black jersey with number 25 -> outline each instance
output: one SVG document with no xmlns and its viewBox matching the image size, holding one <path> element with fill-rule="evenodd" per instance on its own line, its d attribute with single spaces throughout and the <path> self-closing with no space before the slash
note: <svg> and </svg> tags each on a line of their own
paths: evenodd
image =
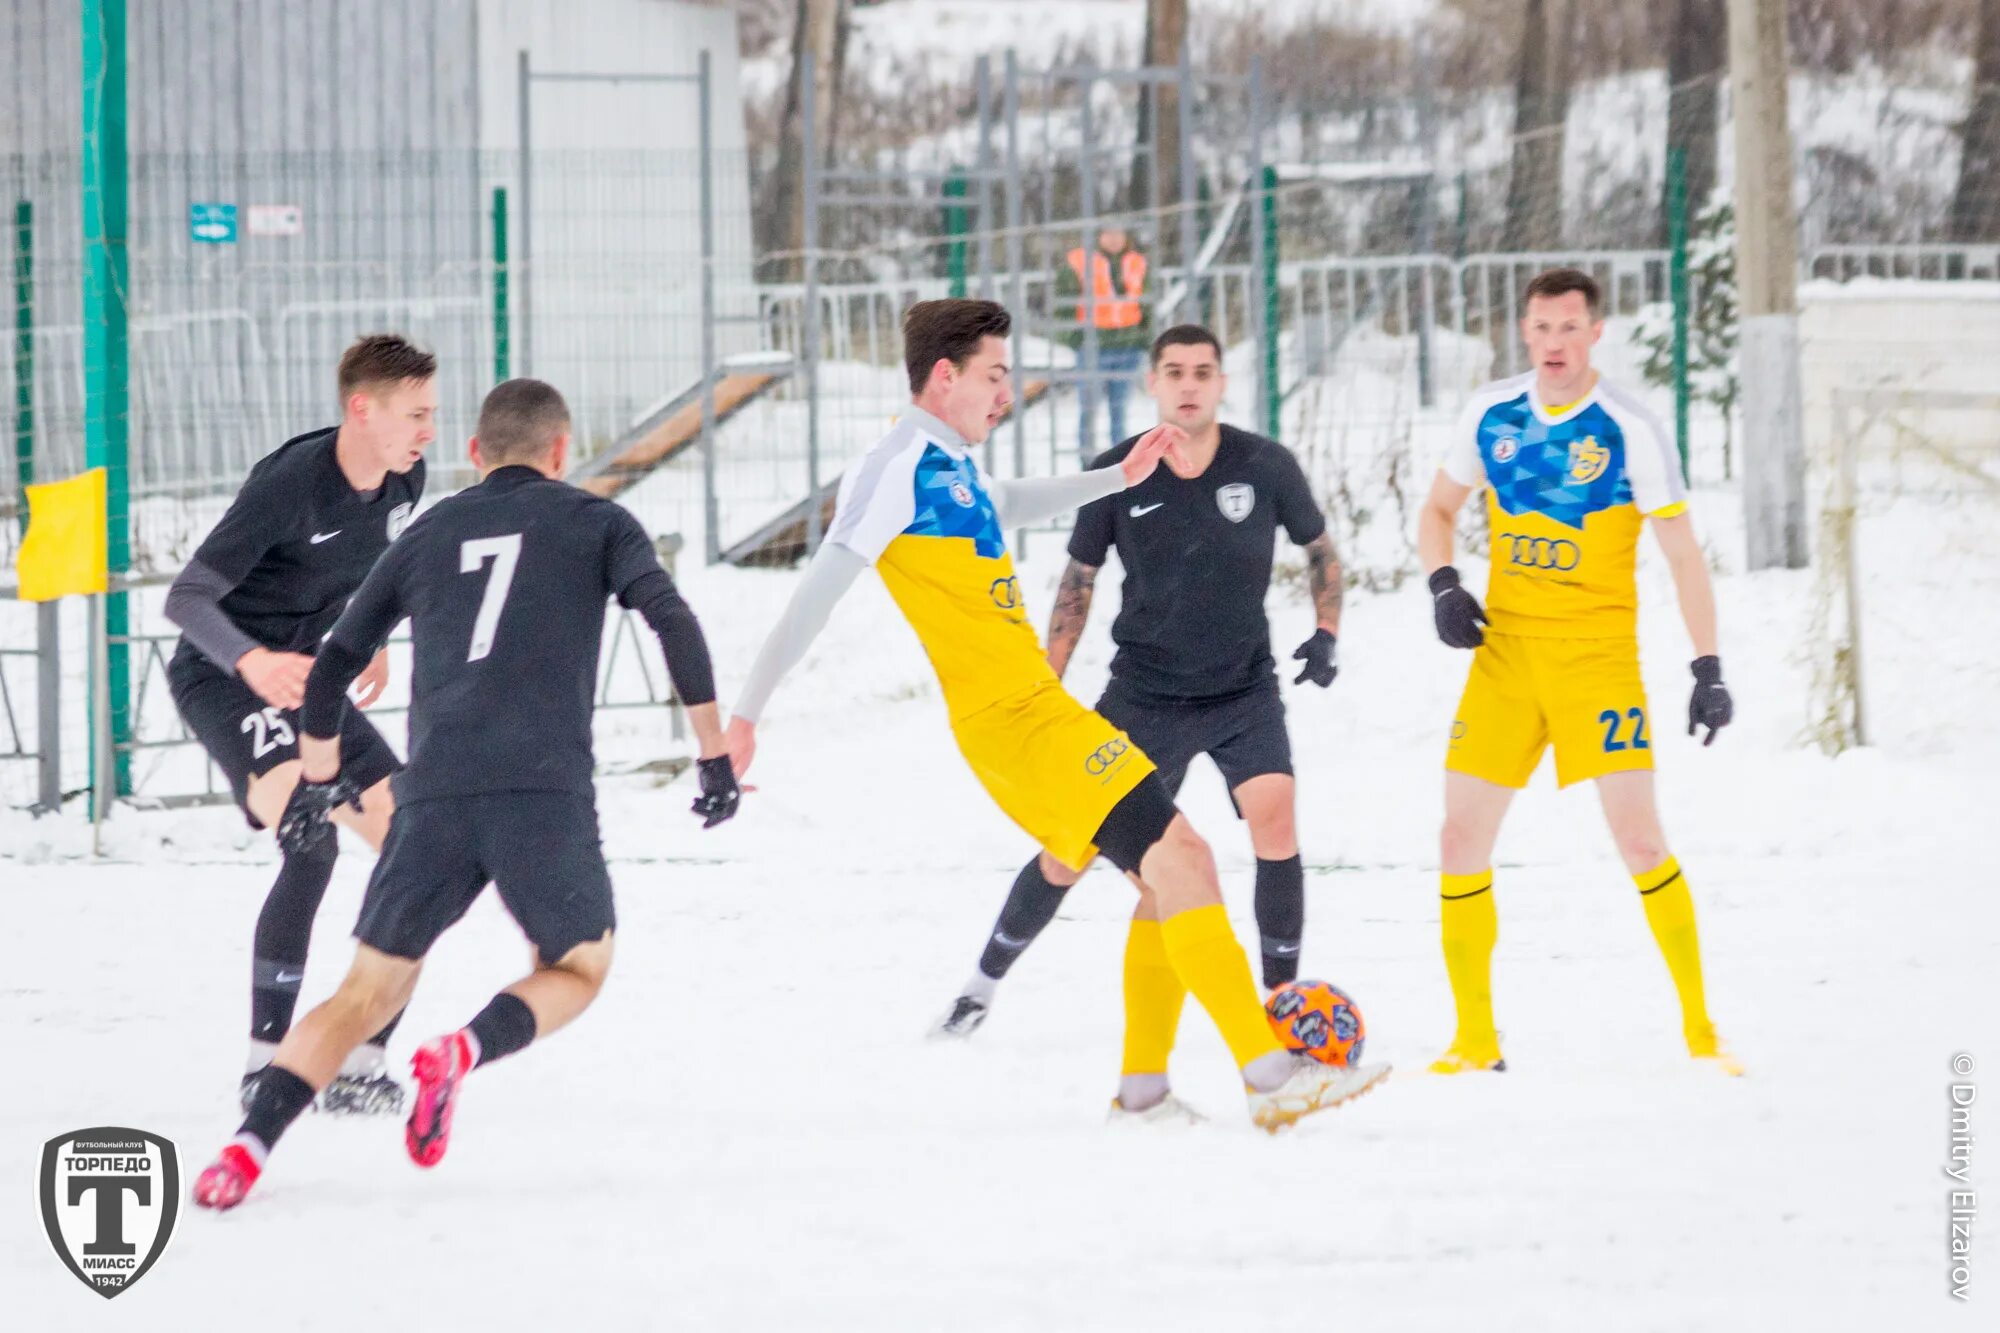
<svg viewBox="0 0 2000 1333">
<path fill-rule="evenodd" d="M 408 523 L 424 489 L 425 466 L 421 459 L 408 474 L 389 473 L 378 490 L 359 494 L 348 484 L 335 455 L 338 427 L 294 437 L 257 463 L 227 512 L 192 556 L 232 586 L 219 607 L 238 628 L 269 650 L 313 653 L 371 567 Z"/>
<path fill-rule="evenodd" d="M 353 654 L 371 655 L 405 616 L 412 620 L 413 660 L 409 763 L 393 782 L 397 802 L 494 791 L 548 789 L 593 794 L 592 705 L 608 596 L 623 596 L 642 577 L 662 569 L 642 526 L 622 507 L 528 468 L 499 467 L 479 484 L 443 500 L 416 521 L 371 572 L 334 628 L 331 641 Z"/>
<path fill-rule="evenodd" d="M 1163 463 L 1141 484 L 1087 505 L 1079 513 L 1068 549 L 1072 560 L 1101 567 L 1114 543 L 1124 566 L 1123 602 L 1112 628 L 1116 651 L 1111 669 L 1113 679 L 1141 698 L 1195 701 L 1229 698 L 1271 682 L 1274 665 L 1264 604 L 1272 570 L 1275 532 L 1281 524 L 1294 544 L 1305 545 L 1320 536 L 1326 524 L 1298 462 L 1284 445 L 1224 424 L 1216 456 L 1200 477 L 1182 478 Z M 1116 446 L 1093 462 L 1093 469 L 1116 465 L 1127 456 L 1137 439 Z"/>
</svg>

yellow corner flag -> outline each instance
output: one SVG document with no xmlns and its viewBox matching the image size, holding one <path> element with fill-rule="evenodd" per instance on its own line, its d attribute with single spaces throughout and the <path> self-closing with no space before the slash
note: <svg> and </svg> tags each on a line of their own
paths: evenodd
<svg viewBox="0 0 2000 1333">
<path fill-rule="evenodd" d="M 49 601 L 65 595 L 104 593 L 108 587 L 106 470 L 100 467 L 61 482 L 25 487 L 30 510 L 30 523 L 17 555 L 18 595 L 22 601 Z"/>
</svg>

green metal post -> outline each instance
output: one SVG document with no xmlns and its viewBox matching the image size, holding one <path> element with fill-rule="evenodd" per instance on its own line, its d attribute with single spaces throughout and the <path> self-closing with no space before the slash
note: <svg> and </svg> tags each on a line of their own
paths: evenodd
<svg viewBox="0 0 2000 1333">
<path fill-rule="evenodd" d="M 83 295 L 86 467 L 107 469 L 107 564 L 114 581 L 130 569 L 129 436 L 129 278 L 127 226 L 126 0 L 80 0 L 81 11 Z M 110 744 L 116 761 L 112 791 L 130 794 L 130 687 L 129 610 L 124 592 L 111 592 L 105 601 Z M 100 789 L 102 777 L 92 770 L 93 790 Z"/>
<path fill-rule="evenodd" d="M 504 187 L 496 187 L 493 192 L 492 231 L 493 259 L 493 315 L 494 375 L 496 384 L 510 378 L 511 349 L 510 344 L 507 192 Z"/>
<path fill-rule="evenodd" d="M 33 390 L 34 384 L 32 218 L 32 204 L 25 199 L 16 203 L 14 214 L 14 261 L 13 266 L 15 317 L 14 375 L 15 379 L 15 458 L 17 477 L 17 518 L 24 534 L 28 519 L 26 488 L 35 482 Z"/>
<path fill-rule="evenodd" d="M 963 299 L 967 294 L 968 248 L 966 238 L 969 227 L 968 211 L 962 203 L 949 203 L 944 210 L 945 232 L 950 239 L 947 258 L 951 297 Z M 968 191 L 965 177 L 954 174 L 944 182 L 943 193 L 947 198 L 955 200 L 963 199 Z"/>
<path fill-rule="evenodd" d="M 1687 187 L 1684 148 L 1669 148 L 1667 159 L 1667 214 L 1670 255 L 1670 284 L 1673 313 L 1673 370 L 1676 438 L 1683 478 L 1688 472 L 1690 391 L 1689 374 L 1689 335 L 1690 301 L 1688 263 L 1688 244 Z"/>
<path fill-rule="evenodd" d="M 1261 371 L 1265 386 L 1266 420 L 1263 424 L 1266 435 L 1273 439 L 1281 437 L 1280 335 L 1281 331 L 1281 305 L 1279 239 L 1277 208 L 1278 174 L 1276 165 L 1265 165 L 1262 171 L 1258 194 L 1259 214 L 1256 223 L 1264 229 L 1264 272 L 1261 276 L 1265 306 L 1263 327 L 1265 331 Z"/>
</svg>

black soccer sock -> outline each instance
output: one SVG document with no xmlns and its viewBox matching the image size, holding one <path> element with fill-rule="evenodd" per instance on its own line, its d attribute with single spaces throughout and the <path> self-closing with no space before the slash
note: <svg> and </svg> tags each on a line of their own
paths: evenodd
<svg viewBox="0 0 2000 1333">
<path fill-rule="evenodd" d="M 1297 854 L 1285 860 L 1257 860 L 1255 881 L 1254 910 L 1260 933 L 1264 985 L 1268 990 L 1297 979 L 1304 912 L 1304 881 L 1302 859 Z"/>
<path fill-rule="evenodd" d="M 466 1027 L 477 1042 L 479 1047 L 477 1065 L 482 1066 L 519 1051 L 529 1045 L 536 1035 L 536 1022 L 532 1011 L 523 1000 L 509 992 L 500 992 Z"/>
<path fill-rule="evenodd" d="M 980 973 L 995 980 L 1003 978 L 1018 956 L 1052 921 L 1067 891 L 1067 887 L 1053 884 L 1043 874 L 1039 856 L 1030 859 L 1018 874 L 979 961 Z"/>
<path fill-rule="evenodd" d="M 257 1080 L 240 1133 L 254 1136 L 268 1151 L 311 1103 L 315 1094 L 313 1088 L 295 1073 L 280 1066 L 272 1065 Z"/>
<path fill-rule="evenodd" d="M 286 854 L 261 910 L 255 931 L 251 1028 L 251 1040 L 275 1043 L 283 1039 L 290 1027 L 302 980 L 314 918 L 331 879 L 338 852 L 332 838 L 299 855 Z"/>
<path fill-rule="evenodd" d="M 389 1019 L 380 1031 L 368 1039 L 367 1045 L 385 1049 L 407 1010 L 399 1011 Z"/>
</svg>

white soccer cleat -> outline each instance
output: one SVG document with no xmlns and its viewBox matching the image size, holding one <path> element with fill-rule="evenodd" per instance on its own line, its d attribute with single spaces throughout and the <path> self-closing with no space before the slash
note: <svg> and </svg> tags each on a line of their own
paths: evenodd
<svg viewBox="0 0 2000 1333">
<path fill-rule="evenodd" d="M 1316 1112 L 1332 1109 L 1366 1093 L 1387 1078 L 1392 1067 L 1384 1063 L 1347 1068 L 1330 1066 L 1308 1058 L 1299 1058 L 1291 1075 L 1277 1088 L 1269 1092 L 1249 1091 L 1248 1098 L 1252 1121 L 1258 1127 L 1272 1133 Z"/>
<path fill-rule="evenodd" d="M 1165 1126 L 1192 1127 L 1208 1123 L 1208 1118 L 1169 1092 L 1163 1099 L 1141 1110 L 1127 1110 L 1116 1096 L 1112 1101 L 1107 1117 L 1107 1124 L 1115 1127 L 1142 1126 L 1152 1127 Z"/>
</svg>

